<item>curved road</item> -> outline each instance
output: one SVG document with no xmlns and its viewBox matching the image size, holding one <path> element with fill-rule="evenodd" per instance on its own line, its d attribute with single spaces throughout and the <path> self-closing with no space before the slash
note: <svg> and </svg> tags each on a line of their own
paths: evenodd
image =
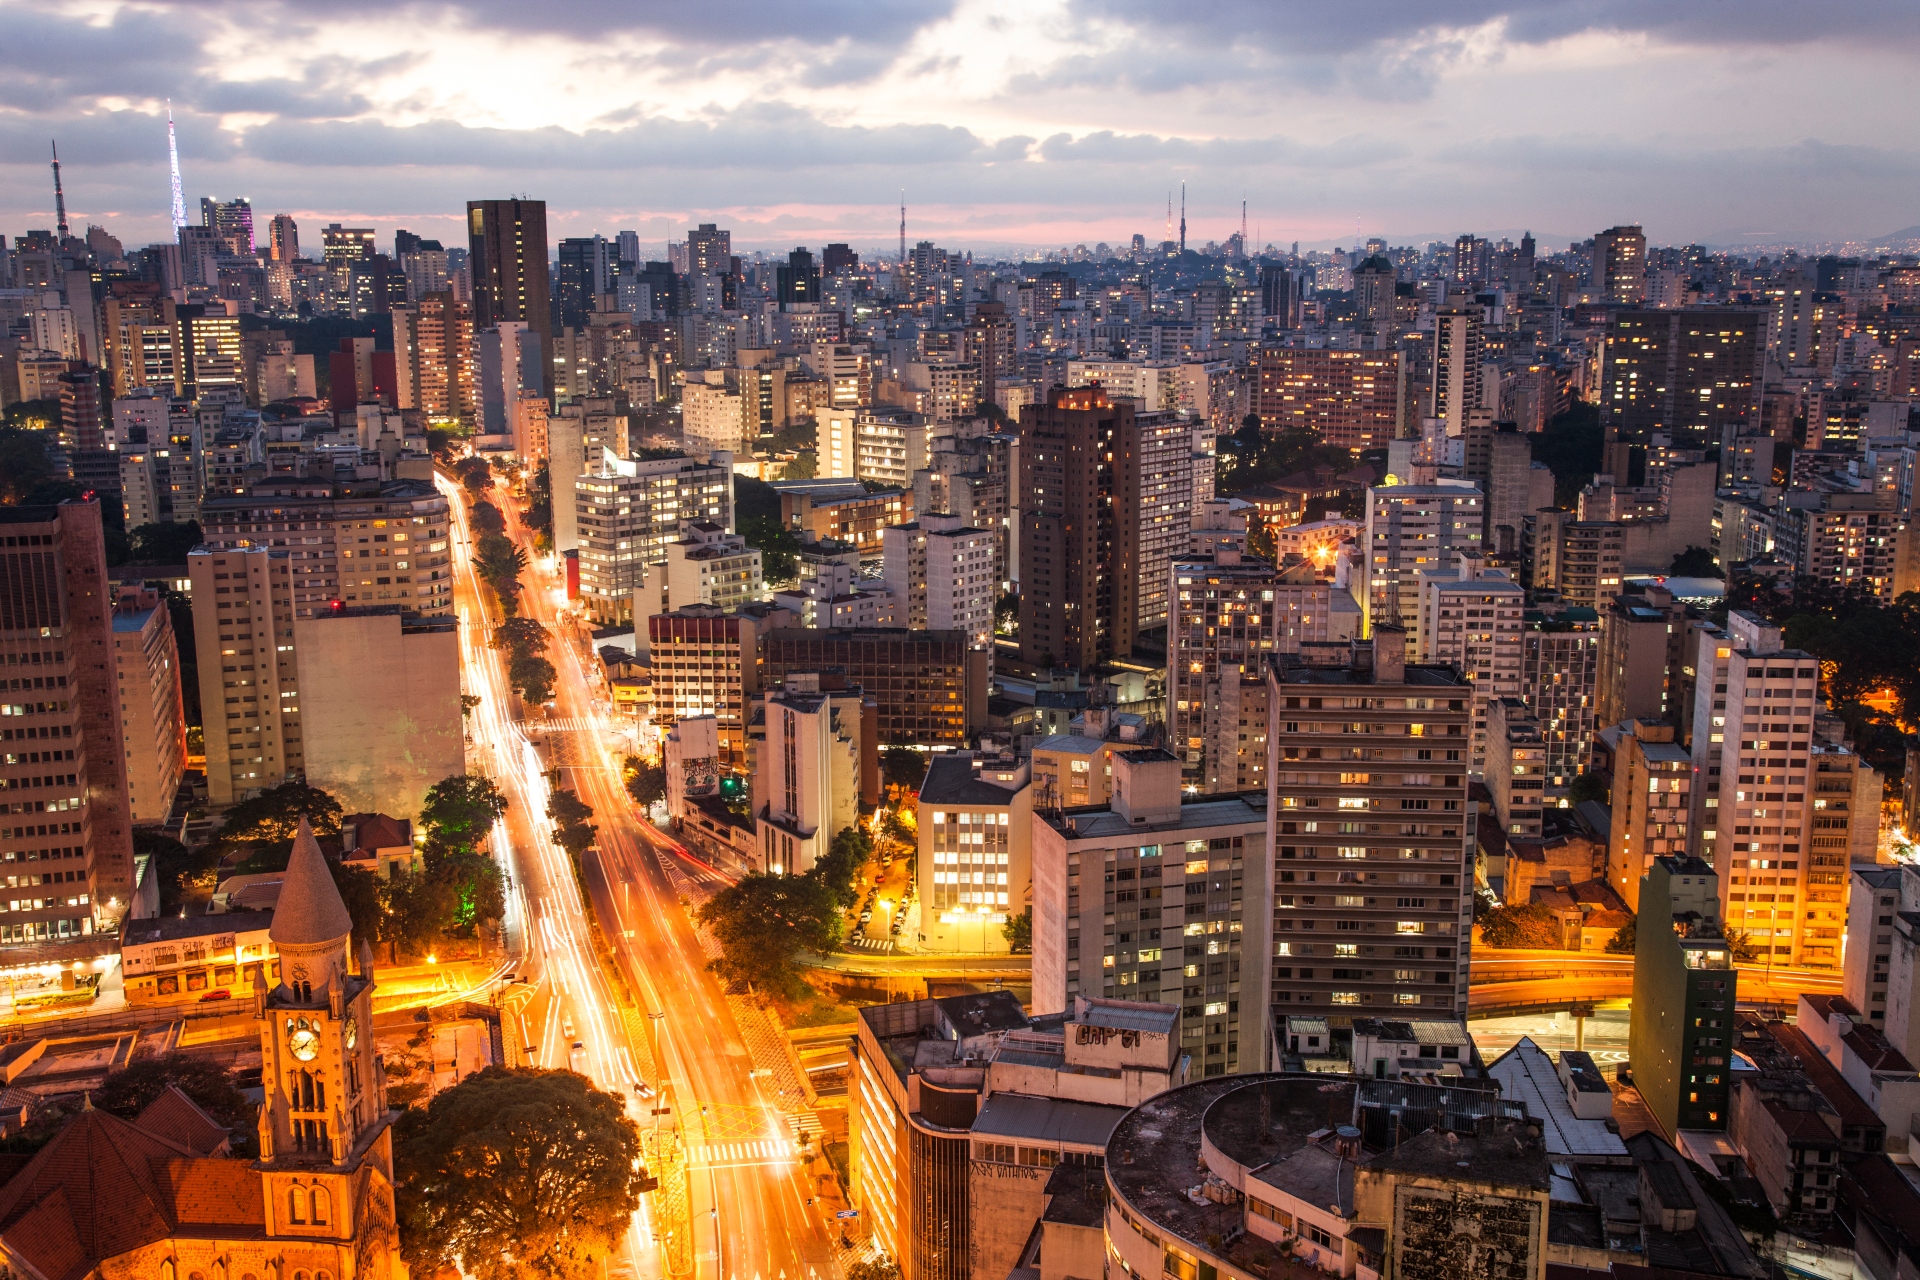
<svg viewBox="0 0 1920 1280">
<path fill-rule="evenodd" d="M 622 785 L 617 755 L 574 626 L 559 619 L 560 584 L 534 563 L 524 577 L 523 613 L 542 623 L 554 637 L 547 655 L 558 671 L 554 715 L 601 731 L 575 734 L 567 782 L 595 811 L 599 856 L 587 856 L 584 876 L 576 880 L 566 854 L 552 843 L 545 811 L 549 788 L 538 753 L 513 714 L 501 655 L 487 646 L 488 626 L 462 628 L 468 691 L 483 699 L 468 721 L 475 752 L 511 800 L 498 849 L 514 877 L 507 931 L 538 978 L 544 1015 L 528 1028 L 540 1066 L 568 1066 L 567 1024 L 584 1046 L 587 1072 L 600 1086 L 628 1095 L 651 1061 L 660 1099 L 631 1110 L 642 1125 L 677 1125 L 691 1150 L 692 1276 L 790 1278 L 839 1275 L 835 1247 L 806 1199 L 808 1191 L 789 1128 L 754 1076 L 751 1057 L 664 868 L 671 843 L 638 817 Z M 616 1270 L 640 1280 L 671 1274 L 661 1237 L 671 1224 L 656 1220 L 658 1194 L 645 1199 Z M 485 619 L 463 493 L 441 477 L 455 512 L 458 603 L 469 624 Z M 584 879 L 594 915 L 640 1010 L 629 1019 L 596 958 L 579 880 Z M 505 493 L 495 493 L 511 536 L 532 554 L 530 539 Z M 671 1109 L 666 1117 L 648 1114 L 655 1104 Z"/>
</svg>

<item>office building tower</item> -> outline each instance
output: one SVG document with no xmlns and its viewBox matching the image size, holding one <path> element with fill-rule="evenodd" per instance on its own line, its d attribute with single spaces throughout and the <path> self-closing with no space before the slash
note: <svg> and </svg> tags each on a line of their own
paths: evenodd
<svg viewBox="0 0 1920 1280">
<path fill-rule="evenodd" d="M 174 306 L 176 381 L 176 392 L 185 399 L 204 399 L 208 391 L 228 387 L 243 388 L 245 380 L 241 349 L 241 328 L 238 316 L 228 314 L 224 306 L 195 304 Z"/>
<path fill-rule="evenodd" d="M 561 239 L 557 253 L 557 270 L 552 289 L 552 333 L 557 334 L 564 328 L 584 328 L 596 308 L 597 297 L 612 292 L 618 265 L 615 245 L 599 235 Z"/>
<path fill-rule="evenodd" d="M 1638 915 L 1644 927 L 1637 929 L 1629 1049 L 1635 1085 L 1665 1133 L 1676 1134 L 1683 1129 L 1726 1130 L 1729 1118 L 1738 976 L 1720 915 L 1719 880 L 1714 868 L 1695 856 L 1656 857 L 1640 888 Z"/>
<path fill-rule="evenodd" d="M 465 772 L 458 621 L 450 616 L 425 617 L 395 604 L 320 610 L 292 621 L 296 687 L 311 694 L 301 714 L 304 779 L 338 799 L 346 811 L 415 817 L 430 786 Z"/>
<path fill-rule="evenodd" d="M 203 196 L 201 203 L 203 226 L 213 229 L 230 254 L 250 258 L 255 253 L 253 218 L 250 202 L 245 197 L 222 203 Z"/>
<path fill-rule="evenodd" d="M 991 656 L 959 631 L 925 631 L 900 628 L 808 628 L 790 626 L 765 633 L 761 651 L 764 675 L 769 685 L 795 671 L 841 671 L 849 682 L 858 684 L 875 703 L 880 746 L 934 748 L 963 746 L 986 727 L 988 674 Z"/>
<path fill-rule="evenodd" d="M 1596 235 L 1593 242 L 1593 284 L 1605 302 L 1636 307 L 1644 301 L 1646 292 L 1646 239 L 1640 225 L 1614 226 Z"/>
<path fill-rule="evenodd" d="M 1274 322 L 1276 327 L 1283 330 L 1301 327 L 1304 288 L 1299 269 L 1276 262 L 1262 263 L 1260 274 L 1260 287 L 1262 315 Z"/>
<path fill-rule="evenodd" d="M 539 365 L 542 349 L 537 337 L 525 322 L 505 321 L 479 331 L 476 336 L 476 374 L 479 382 L 480 424 L 483 435 L 504 436 L 510 432 L 509 411 L 524 390 L 539 390 L 543 385 Z"/>
<path fill-rule="evenodd" d="M 1530 436 L 1520 434 L 1513 422 L 1499 422 L 1489 441 L 1485 490 L 1487 511 L 1486 554 L 1489 562 L 1518 573 L 1523 563 L 1527 517 L 1534 512 L 1554 505 L 1554 478 L 1550 469 L 1533 461 Z"/>
<path fill-rule="evenodd" d="M 544 354 L 553 338 L 545 201 L 509 199 L 468 201 L 467 208 L 473 313 L 476 333 L 504 322 L 524 322 Z M 535 387 L 546 389 L 545 354 L 535 364 L 541 371 Z"/>
<path fill-rule="evenodd" d="M 822 275 L 820 267 L 815 264 L 812 254 L 804 247 L 798 247 L 789 254 L 787 263 L 776 267 L 776 300 L 783 309 L 800 304 L 817 304 L 821 302 Z"/>
<path fill-rule="evenodd" d="M 286 570 L 294 615 L 304 617 L 333 608 L 336 602 L 358 606 L 392 603 L 426 615 L 448 615 L 453 610 L 451 558 L 448 543 L 448 501 L 428 480 L 401 480 L 345 484 L 278 477 L 238 486 L 240 492 L 203 499 L 199 515 L 206 547 L 219 550 L 265 547 L 289 551 Z M 196 638 L 208 635 L 196 612 Z M 220 567 L 221 573 L 238 572 L 237 565 Z"/>
<path fill-rule="evenodd" d="M 399 406 L 416 408 L 431 422 L 478 424 L 480 414 L 472 308 L 449 291 L 424 294 L 412 306 L 395 308 L 391 314 L 397 381 L 407 388 L 412 404 Z"/>
<path fill-rule="evenodd" d="M 1131 654 L 1138 633 L 1165 621 L 1171 559 L 1186 548 L 1191 518 L 1192 456 L 1190 428 L 1175 414 L 1136 414 L 1130 400 L 1113 400 L 1098 387 L 1055 391 L 1047 404 L 1023 409 L 1020 462 L 1023 503 L 1020 554 L 1022 660 L 1037 665 L 1085 668 Z"/>
<path fill-rule="evenodd" d="M 1364 599 L 1369 633 L 1381 625 L 1416 627 L 1420 612 L 1420 572 L 1456 563 L 1460 554 L 1480 555 L 1485 500 L 1479 489 L 1458 482 L 1435 485 L 1392 485 L 1369 488 L 1363 550 L 1367 579 Z"/>
<path fill-rule="evenodd" d="M 128 807 L 133 824 L 165 823 L 173 808 L 186 766 L 186 729 L 179 653 L 167 606 L 157 591 L 144 589 L 120 592 L 112 616 L 115 676 L 121 699 Z"/>
<path fill-rule="evenodd" d="M 1819 723 L 1819 665 L 1811 655 L 1785 647 L 1760 651 L 1735 642 L 1727 658 L 1724 740 L 1707 753 L 1709 765 L 1719 767 L 1717 802 L 1707 817 L 1716 834 L 1716 869 L 1721 873 L 1722 917 L 1775 966 L 1839 971 L 1847 870 L 1853 860 L 1871 860 L 1879 823 L 1880 776 L 1841 740 L 1834 722 Z M 1751 630 L 1737 612 L 1728 619 L 1736 642 Z"/>
<path fill-rule="evenodd" d="M 1471 721 L 1471 759 L 1476 772 L 1482 768 L 1487 750 L 1489 704 L 1492 700 L 1522 695 L 1524 589 L 1503 571 L 1483 568 L 1477 560 L 1463 555 L 1451 566 L 1421 571 L 1418 575 L 1421 594 L 1415 649 L 1417 662 L 1451 665 L 1467 679 L 1473 690 Z"/>
<path fill-rule="evenodd" d="M 664 730 L 688 719 L 713 716 L 719 741 L 719 763 L 733 769 L 746 763 L 747 710 L 762 688 L 761 643 L 769 629 L 785 625 L 792 616 L 785 611 L 767 608 L 724 614 L 717 608 L 701 606 L 650 616 L 644 623 L 655 674 L 653 692 L 655 722 Z"/>
<path fill-rule="evenodd" d="M 1663 587 L 1647 584 L 1624 592 L 1609 603 L 1602 615 L 1598 723 L 1605 727 L 1631 720 L 1679 722 L 1681 691 L 1680 685 L 1687 633 L 1686 607 Z"/>
<path fill-rule="evenodd" d="M 1033 826 L 1033 1008 L 1037 1014 L 1070 1010 L 1076 997 L 1119 996 L 1181 1005 L 1184 1047 L 1202 1076 L 1264 1067 L 1268 1029 L 1270 937 L 1264 904 L 1271 900 L 1266 811 L 1258 794 L 1182 799 L 1179 760 L 1161 749 L 1140 746 L 1113 753 L 1113 794 L 1104 809 L 1036 814 Z"/>
<path fill-rule="evenodd" d="M 579 560 L 580 599 L 589 615 L 606 625 L 631 619 L 634 593 L 644 582 L 647 566 L 665 563 L 667 544 L 678 539 L 685 524 L 705 520 L 731 533 L 734 520 L 731 456 L 721 450 L 707 462 L 684 457 L 628 460 L 603 449 L 599 468 L 574 481 L 572 493 Z M 549 424 L 557 432 L 572 421 L 562 418 Z M 556 505 L 562 499 L 556 487 Z"/>
<path fill-rule="evenodd" d="M 729 274 L 732 270 L 731 231 L 717 229 L 716 224 L 704 223 L 688 233 L 686 238 L 687 274 L 694 276 L 715 276 Z"/>
<path fill-rule="evenodd" d="M 993 571 L 995 537 L 992 532 L 967 525 L 958 515 L 924 514 L 915 521 L 882 529 L 883 581 L 895 599 L 897 623 L 914 630 L 961 631 L 984 650 L 993 644 L 994 607 L 999 596 L 999 583 Z"/>
<path fill-rule="evenodd" d="M 566 502 L 564 495 L 575 492 L 576 482 L 585 476 L 599 475 L 606 455 L 624 459 L 630 451 L 626 416 L 615 413 L 612 399 L 590 398 L 569 403 L 548 419 L 549 491 L 560 499 L 554 502 L 553 548 L 561 556 L 578 549 L 580 538 L 578 501 Z"/>
<path fill-rule="evenodd" d="M 1530 559 L 1533 572 L 1532 587 L 1537 591 L 1555 591 L 1564 603 L 1603 611 L 1622 592 L 1628 525 L 1611 521 L 1579 521 L 1571 511 L 1542 509 L 1531 516 Z"/>
<path fill-rule="evenodd" d="M 1766 312 L 1750 308 L 1707 306 L 1672 309 L 1627 309 L 1613 313 L 1601 352 L 1600 413 L 1608 444 L 1646 447 L 1663 440 L 1676 449 L 1714 448 L 1759 422 L 1767 323 Z M 1622 457 L 1603 457 L 1603 467 L 1624 482 Z"/>
<path fill-rule="evenodd" d="M 1262 349 L 1258 357 L 1258 392 L 1256 406 L 1264 430 L 1275 432 L 1293 430 L 1313 431 L 1325 443 L 1357 450 L 1381 447 L 1396 436 L 1403 414 L 1403 400 L 1406 390 L 1400 352 L 1285 347 Z"/>
<path fill-rule="evenodd" d="M 349 228 L 333 222 L 322 229 L 323 263 L 330 268 L 346 269 L 355 263 L 375 256 L 375 233 L 373 228 Z"/>
<path fill-rule="evenodd" d="M 1397 272 L 1391 261 L 1382 254 L 1373 254 L 1352 269 L 1352 295 L 1355 318 L 1379 326 L 1388 326 L 1393 322 L 1396 296 Z"/>
<path fill-rule="evenodd" d="M 1432 386 L 1425 416 L 1444 423 L 1446 436 L 1459 438 L 1466 429 L 1468 414 L 1484 407 L 1482 386 L 1484 351 L 1481 312 L 1476 308 L 1444 308 L 1436 315 L 1432 351 Z"/>
<path fill-rule="evenodd" d="M 294 582 L 288 550 L 254 545 L 228 549 L 196 548 L 189 556 L 209 798 L 215 808 L 225 807 L 303 773 L 303 754 L 294 643 Z"/>
<path fill-rule="evenodd" d="M 1547 751 L 1539 723 L 1525 701 L 1511 696 L 1492 699 L 1487 707 L 1487 742 L 1485 780 L 1493 799 L 1494 816 L 1502 833 L 1509 838 L 1537 839 L 1541 836 L 1547 774 Z"/>
<path fill-rule="evenodd" d="M 279 214 L 273 217 L 270 223 L 268 248 L 270 260 L 276 263 L 291 263 L 299 257 L 299 247 L 297 222 L 291 215 Z"/>
<path fill-rule="evenodd" d="M 1656 857 L 1685 855 L 1690 851 L 1692 758 L 1675 740 L 1677 734 L 1671 724 L 1630 720 L 1601 730 L 1611 758 L 1612 787 L 1608 833 L 1608 880 L 1630 907 L 1637 909 L 1639 888 Z"/>
<path fill-rule="evenodd" d="M 1406 662 L 1406 633 L 1384 626 L 1367 642 L 1303 645 L 1300 653 L 1276 655 L 1269 668 L 1269 809 L 1274 873 L 1271 929 L 1272 1001 L 1318 1017 L 1376 1006 L 1397 1015 L 1460 1017 L 1467 1005 L 1475 837 L 1470 821 L 1468 791 L 1470 686 L 1454 667 Z M 1372 735 L 1364 771 L 1353 767 L 1354 725 Z"/>
<path fill-rule="evenodd" d="M 755 738 L 755 773 L 752 790 L 756 846 L 764 873 L 799 875 L 811 870 L 828 851 L 838 833 L 859 823 L 862 804 L 879 800 L 878 757 L 872 706 L 859 688 L 832 674 L 793 672 L 756 702 L 749 733 Z"/>
<path fill-rule="evenodd" d="M 1304 641 L 1349 641 L 1360 637 L 1361 611 L 1347 590 L 1319 580 L 1311 563 L 1299 562 L 1280 568 L 1227 547 L 1210 554 L 1177 556 L 1171 565 L 1173 602 L 1169 618 L 1167 716 L 1169 747 L 1182 761 L 1184 786 L 1208 794 L 1261 790 L 1265 788 L 1267 706 L 1266 660 L 1274 653 L 1296 651 Z"/>
<path fill-rule="evenodd" d="M 0 945 L 45 944 L 114 932 L 132 904 L 134 887 L 131 812 L 104 536 L 99 501 L 74 499 L 52 506 L 0 505 L 0 717 L 0 772 L 5 778 L 5 801 L 0 804 L 0 860 L 7 862 L 12 891 L 0 916 Z M 39 965 L 63 953 L 37 950 L 21 956 Z M 95 953 L 77 943 L 73 960 L 91 960 Z"/>
<path fill-rule="evenodd" d="M 1600 625 L 1595 611 L 1570 606 L 1551 613 L 1533 611 L 1524 615 L 1522 639 L 1522 696 L 1539 725 L 1546 750 L 1546 795 L 1550 801 L 1562 802 L 1574 778 L 1585 771 L 1590 757 L 1596 717 Z"/>
<path fill-rule="evenodd" d="M 978 398 L 983 403 L 996 403 L 1001 385 L 1013 375 L 1015 354 L 1018 347 L 1018 334 L 1015 318 L 1008 316 L 1004 302 L 981 302 L 975 304 L 973 316 L 963 333 L 962 353 L 965 360 L 978 368 Z"/>
<path fill-rule="evenodd" d="M 923 887 L 916 928 L 921 946 L 934 951 L 999 952 L 1008 946 L 1002 925 L 1032 906 L 1032 847 L 1034 791 L 1027 762 L 959 751 L 932 756 L 916 799 L 918 843 L 917 883 Z"/>
</svg>

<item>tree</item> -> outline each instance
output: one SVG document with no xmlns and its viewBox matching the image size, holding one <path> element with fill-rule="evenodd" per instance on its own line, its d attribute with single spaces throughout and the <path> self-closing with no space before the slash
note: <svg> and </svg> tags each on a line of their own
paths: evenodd
<svg viewBox="0 0 1920 1280">
<path fill-rule="evenodd" d="M 552 506 L 550 473 L 547 464 L 544 460 L 541 465 L 529 478 L 526 492 L 528 504 L 523 514 L 524 523 L 539 536 L 550 540 L 552 533 Z"/>
<path fill-rule="evenodd" d="M 328 857 L 327 865 L 352 923 L 352 937 L 370 944 L 382 938 L 385 913 L 381 880 L 376 874 L 363 868 L 345 866 L 340 862 Z"/>
<path fill-rule="evenodd" d="M 30 412 L 38 407 L 48 422 L 59 422 L 60 412 L 58 401 L 30 401 L 8 406 L 6 411 L 8 425 L 0 429 L 0 504 L 13 505 L 27 502 L 42 483 L 54 477 L 55 469 L 47 454 L 48 432 L 40 429 L 23 428 L 15 423 L 39 420 Z"/>
<path fill-rule="evenodd" d="M 476 455 L 470 455 L 456 463 L 452 469 L 455 476 L 470 495 L 476 499 L 490 490 L 493 480 L 492 472 L 486 460 Z"/>
<path fill-rule="evenodd" d="M 201 528 L 198 523 L 190 521 L 183 523 L 151 523 L 137 527 L 129 534 L 131 561 L 140 564 L 165 565 L 180 565 L 186 563 L 188 553 L 203 541 Z"/>
<path fill-rule="evenodd" d="M 1611 796 L 1605 779 L 1598 774 L 1583 773 L 1576 776 L 1569 785 L 1568 799 L 1571 804 L 1578 804 L 1590 800 L 1609 804 Z"/>
<path fill-rule="evenodd" d="M 1521 948 L 1552 949 L 1560 947 L 1561 941 L 1558 923 L 1551 910 L 1541 904 L 1527 903 L 1501 906 L 1488 911 L 1480 922 L 1482 938 L 1486 945 L 1496 948 Z"/>
<path fill-rule="evenodd" d="M 531 655 L 517 655 L 510 661 L 508 672 L 509 682 L 527 702 L 535 704 L 545 703 L 553 698 L 557 672 L 553 664 L 545 658 Z"/>
<path fill-rule="evenodd" d="M 211 845 L 196 851 L 152 827 L 135 827 L 132 836 L 134 853 L 147 855 L 156 875 L 162 911 L 171 914 L 180 906 L 189 891 L 198 889 L 212 890 L 217 858 L 210 855 Z"/>
<path fill-rule="evenodd" d="M 1276 538 L 1268 522 L 1255 514 L 1248 522 L 1249 527 L 1247 549 L 1250 556 L 1276 564 L 1279 558 Z"/>
<path fill-rule="evenodd" d="M 505 530 L 505 520 L 497 507 L 487 501 L 480 501 L 473 504 L 469 514 L 470 524 L 477 534 L 503 534 Z"/>
<path fill-rule="evenodd" d="M 826 885 L 816 877 L 753 873 L 720 891 L 698 909 L 697 918 L 710 928 L 723 953 L 708 966 L 729 983 L 751 983 L 787 994 L 801 985 L 795 958 L 802 949 L 825 953 L 837 946 L 840 935 L 841 915 Z"/>
<path fill-rule="evenodd" d="M 1012 952 L 1016 954 L 1030 953 L 1032 948 L 1032 934 L 1033 912 L 1030 906 L 1017 915 L 1012 916 L 1000 927 Z"/>
<path fill-rule="evenodd" d="M 452 1267 L 479 1280 L 591 1280 L 617 1248 L 637 1208 L 643 1176 L 638 1129 L 624 1113 L 624 1101 L 570 1071 L 508 1070 L 491 1066 L 436 1096 L 425 1110 L 409 1109 L 396 1128 L 394 1151 L 397 1210 L 406 1261 L 415 1274 L 430 1275 Z"/>
<path fill-rule="evenodd" d="M 901 1280 L 901 1271 L 897 1263 L 885 1254 L 872 1259 L 861 1259 L 849 1264 L 846 1269 L 846 1280 Z"/>
<path fill-rule="evenodd" d="M 1560 507 L 1573 507 L 1580 491 L 1599 470 L 1603 462 L 1603 429 L 1600 423 L 1598 406 L 1576 401 L 1567 411 L 1555 417 L 1532 440 L 1532 458 L 1547 465 L 1555 479 L 1555 501 Z M 1617 477 L 1624 484 L 1628 477 Z"/>
<path fill-rule="evenodd" d="M 526 568 L 527 558 L 524 551 L 502 534 L 489 533 L 480 535 L 476 542 L 475 569 L 501 594 L 507 593 L 503 583 L 514 583 L 512 589 L 517 591 L 517 580 Z"/>
<path fill-rule="evenodd" d="M 507 811 L 508 802 L 489 777 L 457 774 L 433 785 L 426 794 L 418 819 L 430 837 L 449 847 L 478 849 L 486 839 L 498 819 Z"/>
<path fill-rule="evenodd" d="M 1735 928 L 1728 928 L 1725 935 L 1734 960 L 1745 962 L 1752 962 L 1757 958 L 1758 952 L 1747 931 Z"/>
<path fill-rule="evenodd" d="M 495 629 L 491 646 L 497 650 L 530 654 L 547 649 L 551 636 L 544 627 L 533 619 L 515 617 L 504 619 Z"/>
<path fill-rule="evenodd" d="M 881 763 L 884 783 L 891 786 L 898 786 L 906 790 L 917 792 L 927 775 L 927 761 L 920 753 L 905 747 L 892 747 L 883 753 Z"/>
<path fill-rule="evenodd" d="M 626 756 L 624 763 L 625 787 L 636 803 L 644 807 L 664 799 L 666 795 L 666 776 L 664 764 L 647 761 L 637 756 Z"/>
<path fill-rule="evenodd" d="M 1605 945 L 1604 951 L 1614 954 L 1634 954 L 1637 946 L 1637 916 L 1631 918 L 1614 932 Z"/>
<path fill-rule="evenodd" d="M 1675 556 L 1668 570 L 1669 576 L 1723 578 L 1724 574 L 1710 549 L 1696 546 L 1691 546 Z"/>
<path fill-rule="evenodd" d="M 850 826 L 841 829 L 833 838 L 827 851 L 806 874 L 822 883 L 834 905 L 844 910 L 853 906 L 860 899 L 859 878 L 873 851 L 873 841 L 864 827 Z"/>
<path fill-rule="evenodd" d="M 228 1129 L 236 1149 L 248 1148 L 254 1137 L 255 1108 L 240 1091 L 231 1073 L 215 1061 L 176 1050 L 160 1053 L 142 1051 L 131 1058 L 123 1068 L 108 1075 L 92 1096 L 93 1106 L 123 1119 L 132 1120 L 170 1086 L 175 1086 L 219 1124 Z"/>
<path fill-rule="evenodd" d="M 597 834 L 597 827 L 591 824 L 593 809 L 572 792 L 558 787 L 558 770 L 549 775 L 554 783 L 547 806 L 547 816 L 556 823 L 555 841 L 577 859 L 592 845 Z"/>
<path fill-rule="evenodd" d="M 1018 635 L 1019 623 L 1020 597 L 1017 592 L 1010 591 L 1003 594 L 996 600 L 994 613 L 996 633 L 1008 636 Z"/>
<path fill-rule="evenodd" d="M 282 866 L 301 817 L 306 817 L 316 836 L 338 834 L 342 811 L 339 803 L 328 793 L 300 782 L 288 782 L 267 789 L 255 796 L 228 809 L 225 823 L 213 842 L 215 860 L 245 844 L 256 844 L 280 848 Z"/>
</svg>

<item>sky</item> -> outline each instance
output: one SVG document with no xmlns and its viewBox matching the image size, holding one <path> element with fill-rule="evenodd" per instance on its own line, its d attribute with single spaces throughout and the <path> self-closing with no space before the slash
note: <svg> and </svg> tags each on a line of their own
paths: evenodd
<svg viewBox="0 0 1920 1280">
<path fill-rule="evenodd" d="M 909 238 L 991 255 L 1166 235 L 1167 203 L 1185 182 L 1189 244 L 1225 239 L 1245 221 L 1256 242 L 1325 247 L 1379 234 L 1398 244 L 1532 230 L 1547 250 L 1621 222 L 1640 222 L 1654 244 L 1868 244 L 1919 224 L 1920 0 L 1425 0 L 1185 0 L 698 0 L 473 0 L 467 3 L 251 0 L 0 0 L 0 233 L 53 225 L 49 141 L 58 141 L 71 225 L 102 224 L 131 247 L 169 238 L 166 109 L 171 100 L 191 221 L 201 196 L 250 198 L 258 228 L 290 212 L 315 250 L 325 222 L 377 227 L 383 248 L 397 226 L 458 245 L 465 200 L 524 193 L 547 201 L 550 237 L 635 230 L 654 250 L 701 220 L 732 228 L 736 252 L 846 241 L 867 255 L 896 244 L 902 198 Z"/>
</svg>

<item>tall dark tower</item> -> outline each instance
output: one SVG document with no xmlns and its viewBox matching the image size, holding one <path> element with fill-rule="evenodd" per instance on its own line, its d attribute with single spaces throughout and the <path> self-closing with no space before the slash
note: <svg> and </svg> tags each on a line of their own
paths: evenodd
<svg viewBox="0 0 1920 1280">
<path fill-rule="evenodd" d="M 467 205 L 475 332 L 506 321 L 523 321 L 540 340 L 539 387 L 546 390 L 552 334 L 551 293 L 544 200 L 514 199 L 469 201 Z"/>
<path fill-rule="evenodd" d="M 69 226 L 64 204 L 64 200 L 56 142 L 52 144 L 52 169 L 54 181 L 56 201 L 57 233 L 59 240 L 63 243 L 69 236 Z"/>
<path fill-rule="evenodd" d="M 1186 239 L 1187 227 L 1185 213 L 1185 184 L 1183 179 L 1181 190 L 1179 237 L 1179 251 L 1184 254 L 1186 247 Z"/>
</svg>

